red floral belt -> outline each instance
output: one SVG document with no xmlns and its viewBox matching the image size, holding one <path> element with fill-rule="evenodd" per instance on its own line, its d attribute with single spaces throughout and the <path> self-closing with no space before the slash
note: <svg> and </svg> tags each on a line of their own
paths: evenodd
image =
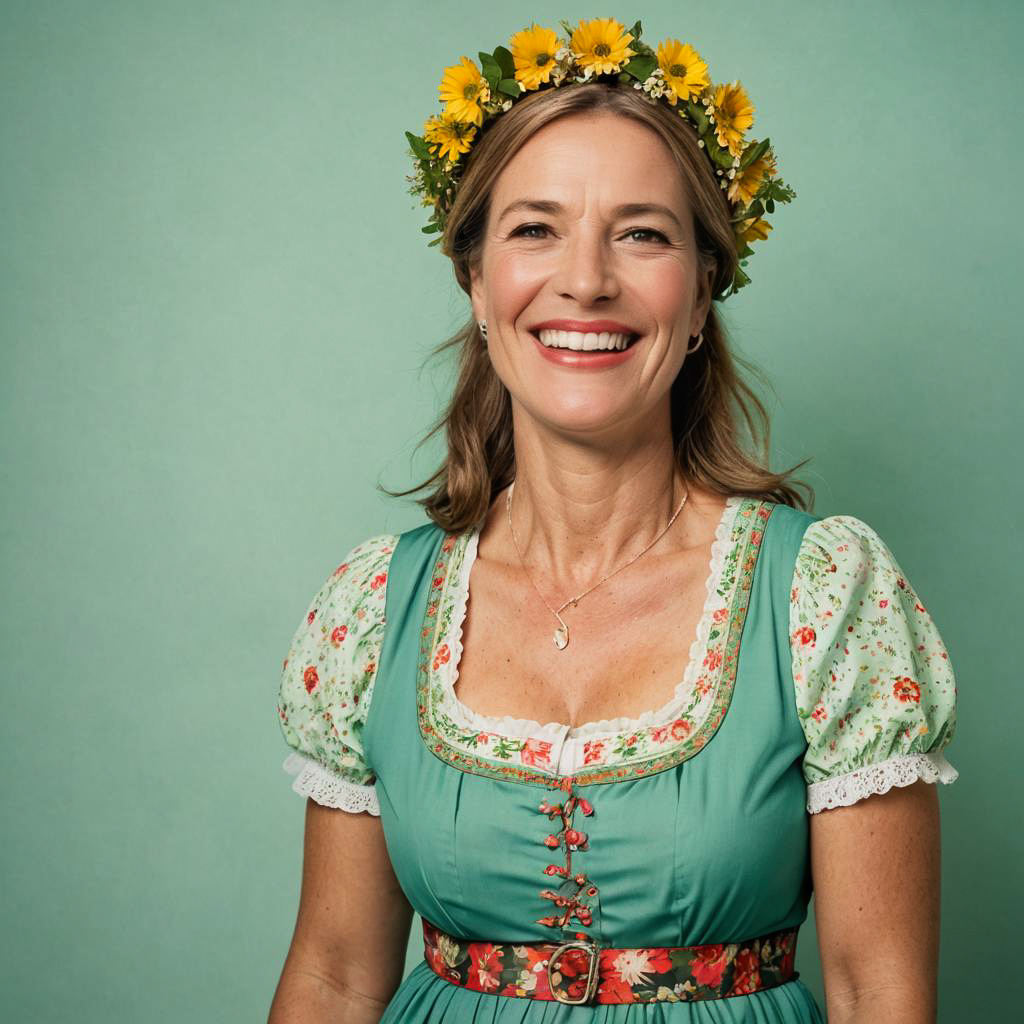
<svg viewBox="0 0 1024 1024">
<path fill-rule="evenodd" d="M 582 932 L 569 942 L 497 943 L 455 938 L 423 919 L 425 960 L 430 968 L 443 979 L 477 992 L 574 1004 L 615 1004 L 714 999 L 746 994 L 780 985 L 799 976 L 794 966 L 798 929 L 783 930 L 740 942 L 675 947 L 606 949 Z"/>
</svg>

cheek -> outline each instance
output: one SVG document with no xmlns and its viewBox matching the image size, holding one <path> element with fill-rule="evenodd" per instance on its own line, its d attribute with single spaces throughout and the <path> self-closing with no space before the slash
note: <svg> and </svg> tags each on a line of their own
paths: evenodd
<svg viewBox="0 0 1024 1024">
<path fill-rule="evenodd" d="M 499 320 L 503 322 L 513 322 L 526 307 L 543 285 L 546 275 L 537 259 L 516 258 L 515 254 L 506 254 L 494 261 L 490 269 L 488 292 L 491 307 Z"/>
<path fill-rule="evenodd" d="M 649 265 L 643 281 L 643 292 L 644 298 L 651 312 L 659 321 L 671 323 L 687 315 L 690 311 L 695 293 L 695 283 L 692 271 L 687 265 L 676 259 L 668 259 L 655 262 Z"/>
</svg>

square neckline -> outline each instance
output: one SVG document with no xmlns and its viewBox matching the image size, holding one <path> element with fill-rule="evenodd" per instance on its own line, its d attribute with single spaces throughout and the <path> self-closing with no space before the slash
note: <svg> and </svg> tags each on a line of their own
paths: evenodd
<svg viewBox="0 0 1024 1024">
<path fill-rule="evenodd" d="M 532 784 L 550 785 L 550 779 L 570 775 L 582 784 L 613 781 L 659 772 L 695 755 L 713 736 L 728 710 L 736 675 L 740 644 L 762 538 L 775 503 L 756 498 L 732 495 L 725 501 L 709 562 L 705 605 L 694 641 L 697 645 L 680 685 L 682 699 L 677 711 L 674 698 L 646 716 L 651 719 L 676 714 L 669 722 L 641 725 L 645 717 L 601 720 L 572 727 L 565 723 L 541 724 L 525 718 L 525 736 L 501 730 L 502 718 L 479 715 L 456 699 L 451 681 L 452 643 L 459 642 L 468 597 L 466 556 L 470 541 L 479 537 L 479 528 L 446 535 L 437 552 L 421 626 L 417 676 L 417 720 L 422 738 L 434 754 L 463 771 Z M 597 735 L 584 735 L 584 730 L 624 721 L 630 726 L 625 730 Z"/>
<path fill-rule="evenodd" d="M 717 523 L 704 579 L 704 600 L 694 637 L 690 645 L 687 662 L 670 698 L 657 708 L 646 710 L 636 717 L 625 716 L 589 721 L 575 726 L 557 721 L 542 723 L 537 720 L 512 716 L 490 716 L 475 711 L 463 702 L 455 692 L 463 650 L 463 629 L 468 610 L 470 576 L 477 554 L 482 521 L 462 536 L 464 550 L 452 596 L 453 604 L 450 626 L 439 643 L 447 643 L 451 653 L 449 658 L 438 665 L 437 676 L 442 685 L 444 709 L 454 720 L 466 728 L 516 739 L 605 739 L 623 732 L 634 732 L 666 724 L 676 718 L 693 685 L 693 678 L 706 653 L 714 607 L 736 514 L 743 499 L 734 495 L 727 498 Z"/>
<path fill-rule="evenodd" d="M 462 586 L 465 553 L 478 530 L 447 534 L 437 551 L 420 631 L 417 677 L 417 721 L 423 741 L 437 757 L 466 772 L 530 784 L 551 785 L 551 780 L 570 776 L 582 784 L 611 782 L 663 771 L 697 754 L 715 734 L 730 705 L 754 573 L 758 563 L 762 538 L 775 503 L 757 498 L 730 495 L 724 507 L 714 543 L 722 545 L 709 558 L 708 599 L 699 625 L 701 643 L 688 665 L 694 677 L 689 690 L 681 683 L 682 699 L 678 712 L 669 702 L 648 716 L 676 714 L 669 722 L 641 725 L 642 718 L 626 718 L 630 729 L 596 736 L 583 735 L 581 731 L 616 719 L 581 724 L 573 736 L 567 723 L 549 723 L 536 732 L 537 721 L 526 719 L 527 735 L 516 736 L 494 728 L 502 719 L 477 715 L 455 698 L 448 667 L 464 614 L 461 601 L 468 600 L 468 589 Z"/>
</svg>

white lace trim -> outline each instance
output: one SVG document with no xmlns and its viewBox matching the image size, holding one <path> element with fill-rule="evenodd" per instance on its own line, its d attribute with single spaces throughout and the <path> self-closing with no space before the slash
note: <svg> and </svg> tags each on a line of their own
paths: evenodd
<svg viewBox="0 0 1024 1024">
<path fill-rule="evenodd" d="M 704 660 L 726 557 L 731 547 L 731 536 L 737 511 L 744 500 L 742 496 L 729 496 L 726 501 L 711 548 L 704 606 L 689 653 L 689 660 L 682 679 L 676 686 L 673 697 L 660 708 L 645 712 L 637 718 L 622 717 L 589 722 L 573 727 L 557 722 L 542 724 L 538 721 L 511 717 L 491 717 L 478 714 L 462 703 L 454 692 L 462 650 L 463 624 L 468 603 L 470 570 L 477 553 L 480 527 L 474 528 L 467 542 L 456 586 L 455 599 L 448 635 L 445 639 L 452 653 L 449 661 L 441 666 L 436 674 L 442 685 L 441 707 L 452 719 L 466 729 L 522 739 L 530 738 L 549 739 L 553 738 L 584 739 L 609 736 L 667 724 L 675 720 L 692 698 L 695 677 Z"/>
<path fill-rule="evenodd" d="M 940 751 L 919 754 L 900 755 L 879 763 L 863 767 L 807 786 L 807 811 L 813 814 L 829 808 L 848 806 L 870 795 L 885 793 L 893 787 L 905 787 L 919 780 L 949 784 L 958 778 L 959 774 Z"/>
<path fill-rule="evenodd" d="M 352 812 L 366 812 L 376 816 L 381 814 L 374 784 L 363 785 L 355 784 L 341 778 L 318 763 L 296 752 L 291 752 L 285 760 L 282 768 L 295 777 L 291 787 L 299 795 L 310 797 L 320 805 Z"/>
</svg>

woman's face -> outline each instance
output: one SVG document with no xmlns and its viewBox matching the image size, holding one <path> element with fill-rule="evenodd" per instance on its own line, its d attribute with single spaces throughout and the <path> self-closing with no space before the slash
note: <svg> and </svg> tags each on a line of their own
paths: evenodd
<svg viewBox="0 0 1024 1024">
<path fill-rule="evenodd" d="M 700 276 L 690 201 L 679 171 L 667 147 L 653 131 L 628 118 L 607 112 L 567 115 L 539 130 L 505 167 L 493 187 L 481 267 L 471 273 L 473 311 L 477 320 L 487 320 L 489 358 L 519 409 L 548 427 L 570 434 L 615 436 L 667 407 L 669 389 L 685 358 L 685 348 L 702 328 L 710 306 L 711 270 Z M 567 346 L 592 345 L 600 331 L 627 332 L 631 342 L 626 350 L 583 351 Z"/>
</svg>

